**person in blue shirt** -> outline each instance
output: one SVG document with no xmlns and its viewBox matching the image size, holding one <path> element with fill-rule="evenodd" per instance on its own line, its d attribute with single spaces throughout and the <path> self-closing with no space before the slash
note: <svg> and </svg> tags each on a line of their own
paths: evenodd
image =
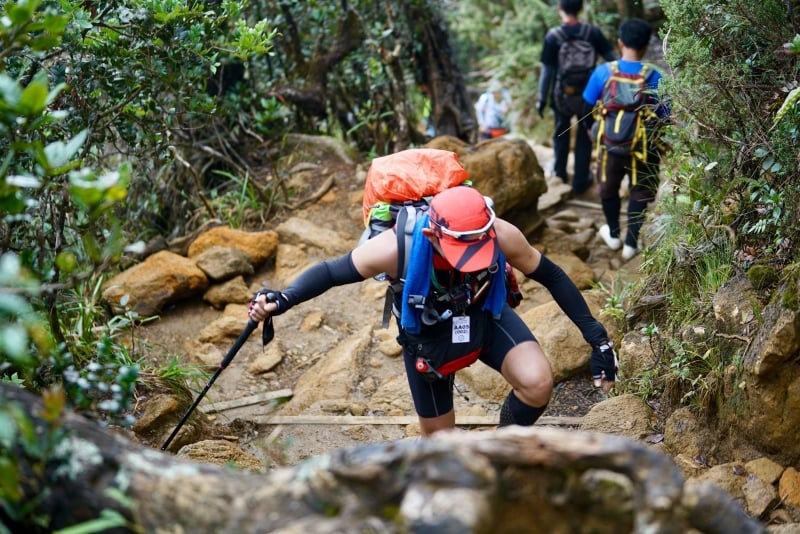
<svg viewBox="0 0 800 534">
<path fill-rule="evenodd" d="M 659 181 L 660 152 L 656 140 L 657 131 L 669 114 L 669 110 L 665 103 L 658 100 L 656 91 L 662 78 L 661 73 L 651 65 L 642 62 L 652 34 L 652 26 L 646 21 L 635 17 L 622 22 L 619 31 L 618 45 L 621 51 L 621 60 L 600 65 L 594 70 L 582 95 L 587 104 L 594 106 L 601 102 L 605 86 L 615 67 L 620 73 L 638 74 L 647 69 L 645 80 L 647 87 L 653 91 L 648 95 L 648 105 L 657 119 L 648 121 L 648 144 L 644 161 L 639 161 L 634 154 L 618 155 L 608 152 L 598 159 L 598 183 L 598 190 L 606 222 L 599 230 L 599 235 L 610 249 L 619 250 L 623 245 L 620 235 L 620 213 L 621 209 L 620 186 L 626 175 L 632 177 L 628 204 L 627 225 L 622 256 L 626 261 L 634 257 L 639 251 L 638 238 L 645 216 L 646 206 L 655 199 Z"/>
</svg>

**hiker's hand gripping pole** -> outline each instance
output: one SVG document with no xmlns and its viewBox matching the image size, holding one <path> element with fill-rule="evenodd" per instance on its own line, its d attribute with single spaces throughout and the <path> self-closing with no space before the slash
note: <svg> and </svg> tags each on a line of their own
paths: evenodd
<svg viewBox="0 0 800 534">
<path fill-rule="evenodd" d="M 231 347 L 226 355 L 221 361 L 218 367 L 199 395 L 184 415 L 178 424 L 164 443 L 160 449 L 165 452 L 167 448 L 203 398 L 222 371 L 231 363 L 235 356 L 252 333 L 258 327 L 259 321 L 250 318 L 245 328 Z M 274 328 L 271 315 L 269 316 L 263 326 L 262 339 L 263 345 L 267 344 L 274 338 Z M 275 298 L 275 292 L 270 292 L 262 290 L 255 295 L 254 300 L 263 292 L 268 300 Z"/>
</svg>

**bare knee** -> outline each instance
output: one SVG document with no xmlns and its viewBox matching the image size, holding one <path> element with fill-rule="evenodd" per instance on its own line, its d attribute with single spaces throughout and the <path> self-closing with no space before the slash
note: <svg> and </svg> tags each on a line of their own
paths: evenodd
<svg viewBox="0 0 800 534">
<path fill-rule="evenodd" d="M 543 372 L 531 377 L 527 380 L 521 382 L 519 386 L 514 388 L 515 393 L 520 400 L 526 404 L 538 407 L 546 405 L 550 400 L 554 384 L 552 372 Z"/>
<path fill-rule="evenodd" d="M 502 374 L 513 388 L 519 400 L 530 406 L 542 407 L 549 402 L 554 385 L 553 373 L 549 363 L 538 343 L 532 342 L 527 342 L 514 347 L 507 355 L 503 363 Z"/>
</svg>

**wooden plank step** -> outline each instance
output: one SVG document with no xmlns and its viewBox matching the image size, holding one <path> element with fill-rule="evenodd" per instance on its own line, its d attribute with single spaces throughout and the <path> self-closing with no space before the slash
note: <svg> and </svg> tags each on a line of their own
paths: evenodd
<svg viewBox="0 0 800 534">
<path fill-rule="evenodd" d="M 258 416 L 250 419 L 258 424 L 267 425 L 406 425 L 418 422 L 418 418 L 414 416 L 355 416 L 333 415 L 302 415 L 276 416 Z M 564 426 L 579 426 L 582 420 L 581 416 L 541 416 L 536 425 Z M 498 421 L 497 416 L 460 416 L 456 415 L 456 425 L 463 426 L 496 426 Z"/>
<path fill-rule="evenodd" d="M 198 408 L 201 412 L 208 414 L 220 412 L 231 409 L 257 404 L 268 401 L 283 398 L 292 397 L 293 393 L 291 389 L 283 389 L 274 391 L 267 392 L 228 401 L 215 402 L 203 405 Z"/>
<path fill-rule="evenodd" d="M 585 201 L 577 199 L 569 199 L 565 201 L 566 205 L 570 206 L 574 206 L 583 208 L 594 209 L 602 211 L 602 206 L 600 203 L 594 202 Z"/>
</svg>

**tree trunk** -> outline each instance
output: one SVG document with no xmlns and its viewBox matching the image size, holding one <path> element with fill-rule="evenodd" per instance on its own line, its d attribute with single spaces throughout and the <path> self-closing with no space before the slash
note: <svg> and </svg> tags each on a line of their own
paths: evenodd
<svg viewBox="0 0 800 534">
<path fill-rule="evenodd" d="M 616 436 L 543 427 L 510 427 L 492 432 L 447 432 L 430 439 L 397 441 L 335 451 L 293 467 L 260 474 L 192 462 L 137 445 L 87 419 L 69 412 L 58 415 L 44 409 L 42 399 L 19 387 L 0 383 L 0 397 L 7 414 L 15 404 L 27 415 L 40 442 L 46 435 L 56 438 L 46 455 L 23 438 L 32 435 L 20 432 L 10 449 L 0 448 L 0 460 L 13 462 L 22 474 L 20 502 L 32 505 L 31 515 L 50 518 L 47 532 L 115 512 L 125 518 L 127 526 L 104 532 L 302 532 L 306 533 L 427 532 L 507 533 L 531 530 L 533 524 L 548 532 L 624 532 L 683 533 L 692 525 L 702 532 L 746 533 L 763 531 L 760 524 L 747 516 L 728 494 L 712 486 L 693 486 L 684 497 L 682 474 L 672 460 L 644 444 Z M 5 507 L 0 512 L 0 518 L 12 531 L 31 530 L 31 523 L 12 522 Z"/>
<path fill-rule="evenodd" d="M 468 143 L 475 143 L 477 139 L 477 123 L 473 103 L 469 97 L 462 73 L 456 63 L 447 26 L 441 15 L 425 3 L 424 6 L 409 6 L 407 18 L 416 29 L 412 32 L 422 45 L 423 52 L 417 58 L 423 78 L 421 82 L 429 87 L 431 92 L 432 115 L 436 135 L 449 135 L 460 139 Z"/>
</svg>

